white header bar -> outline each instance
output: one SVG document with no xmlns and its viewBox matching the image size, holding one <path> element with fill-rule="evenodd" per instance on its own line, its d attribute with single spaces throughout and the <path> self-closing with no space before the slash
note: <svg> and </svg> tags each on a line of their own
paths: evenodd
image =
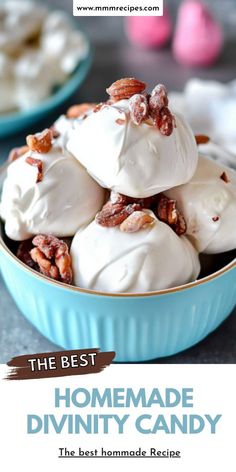
<svg viewBox="0 0 236 472">
<path fill-rule="evenodd" d="M 73 15 L 76 16 L 143 16 L 163 16 L 163 0 L 73 0 Z"/>
</svg>

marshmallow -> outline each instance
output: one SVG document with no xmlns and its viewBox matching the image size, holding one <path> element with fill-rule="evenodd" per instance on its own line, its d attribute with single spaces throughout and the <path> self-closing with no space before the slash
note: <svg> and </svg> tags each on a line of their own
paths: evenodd
<svg viewBox="0 0 236 472">
<path fill-rule="evenodd" d="M 0 208 L 0 214 L 5 223 L 5 231 L 8 237 L 14 240 L 25 240 L 39 233 L 52 234 L 59 237 L 73 236 L 80 227 L 89 223 L 101 208 L 104 201 L 104 192 L 88 174 L 84 168 L 56 141 L 48 154 L 39 154 L 35 152 L 29 152 L 15 161 L 8 167 L 7 176 L 3 185 L 2 198 Z M 25 161 L 28 156 L 41 160 L 43 164 L 43 181 L 36 183 L 38 169 Z"/>
<path fill-rule="evenodd" d="M 122 293 L 148 292 L 181 285 L 196 279 L 200 270 L 200 266 L 197 253 L 186 237 L 178 237 L 170 227 L 156 219 L 153 213 L 149 212 L 154 218 L 153 224 L 134 233 L 122 232 L 119 227 L 107 228 L 101 226 L 94 221 L 87 227 L 78 231 L 72 242 L 71 251 L 75 284 L 80 287 L 100 291 Z"/>
<path fill-rule="evenodd" d="M 88 171 L 102 186 L 132 197 L 146 197 L 156 194 L 174 186 L 184 183 L 190 180 L 196 169 L 198 156 L 196 143 L 192 131 L 182 116 L 175 114 L 176 126 L 170 136 L 163 136 L 157 128 L 150 122 L 144 122 L 140 125 L 133 124 L 128 111 L 128 100 L 123 100 L 110 106 L 108 104 L 95 113 L 91 113 L 85 120 L 79 122 L 72 133 L 67 145 L 69 151 L 86 167 Z"/>
<path fill-rule="evenodd" d="M 236 248 L 236 172 L 233 170 L 218 164 L 204 156 L 200 156 L 197 170 L 191 181 L 184 185 L 171 189 L 165 193 L 168 197 L 176 200 L 178 208 L 182 213 L 185 219 L 187 226 L 187 233 L 199 252 L 203 252 L 210 254 L 225 252 Z"/>
</svg>

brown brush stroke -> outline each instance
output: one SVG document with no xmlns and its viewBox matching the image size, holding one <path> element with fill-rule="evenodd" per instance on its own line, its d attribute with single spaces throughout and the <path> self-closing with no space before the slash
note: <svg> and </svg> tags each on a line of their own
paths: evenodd
<svg viewBox="0 0 236 472">
<path fill-rule="evenodd" d="M 73 350 L 41 353 L 39 354 L 31 354 L 14 357 L 6 364 L 10 367 L 4 380 L 22 380 L 46 378 L 70 376 L 73 375 L 81 375 L 98 373 L 102 371 L 110 365 L 115 356 L 115 352 L 101 352 L 96 347 L 95 349 Z M 95 361 L 95 365 L 89 365 L 82 367 L 75 367 L 63 368 L 61 367 L 60 358 L 65 355 L 69 356 L 77 354 L 79 363 L 79 356 L 82 354 L 88 354 L 91 353 L 96 353 Z M 32 371 L 31 366 L 28 362 L 29 359 L 39 359 L 48 358 L 51 357 L 55 357 L 57 368 L 53 370 L 38 370 Z"/>
</svg>

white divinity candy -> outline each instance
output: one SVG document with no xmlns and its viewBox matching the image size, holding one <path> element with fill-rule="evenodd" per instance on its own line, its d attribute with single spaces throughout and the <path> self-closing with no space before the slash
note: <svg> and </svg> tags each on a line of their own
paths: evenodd
<svg viewBox="0 0 236 472">
<path fill-rule="evenodd" d="M 236 79 L 226 84 L 211 80 L 204 80 L 193 78 L 188 81 L 182 93 L 178 92 L 169 93 L 170 106 L 176 111 L 183 113 L 195 133 L 208 135 L 212 140 L 232 153 L 236 154 Z"/>
<path fill-rule="evenodd" d="M 129 196 L 142 198 L 154 195 L 174 186 L 182 184 L 190 180 L 196 169 L 198 156 L 196 143 L 191 129 L 181 115 L 175 114 L 176 126 L 170 136 L 163 136 L 160 132 L 150 121 L 137 125 L 131 121 L 128 111 L 128 100 L 122 100 L 112 105 L 106 105 L 97 112 L 91 114 L 84 120 L 78 123 L 68 142 L 68 149 L 87 169 L 90 174 L 103 186 Z"/>
<path fill-rule="evenodd" d="M 0 2 L 0 50 L 15 57 L 27 46 L 27 40 L 29 40 L 36 37 L 39 33 L 47 14 L 47 10 L 45 6 L 38 4 L 42 2 L 35 2 L 27 0 L 5 0 L 4 2 Z"/>
<path fill-rule="evenodd" d="M 182 213 L 186 221 L 187 227 L 187 233 L 191 238 L 198 251 L 210 254 L 224 252 L 236 248 L 236 172 L 205 157 L 200 156 L 196 173 L 190 182 L 165 192 L 168 197 L 177 200 L 177 206 Z"/>
<path fill-rule="evenodd" d="M 3 113 L 18 109 L 23 110 L 28 110 L 40 104 L 53 93 L 54 87 L 62 85 L 74 71 L 79 63 L 88 55 L 89 45 L 84 34 L 74 28 L 70 15 L 60 11 L 50 11 L 39 2 L 28 0 L 0 0 L 0 112 Z"/>
<path fill-rule="evenodd" d="M 197 252 L 185 236 L 180 237 L 167 225 L 156 219 L 153 213 L 148 211 L 154 219 L 154 223 L 136 232 L 130 233 L 121 231 L 118 226 L 111 228 L 102 227 L 95 221 L 85 228 L 78 231 L 72 242 L 71 251 L 75 285 L 89 289 L 107 292 L 126 293 L 147 292 L 181 285 L 196 279 L 200 270 L 200 266 Z"/>
<path fill-rule="evenodd" d="M 39 154 L 31 151 L 19 158 L 10 165 L 3 185 L 2 198 L 0 206 L 0 215 L 5 222 L 5 230 L 8 237 L 19 241 L 27 239 L 36 234 L 43 233 L 52 234 L 59 237 L 73 236 L 82 225 L 88 224 L 102 207 L 104 200 L 104 191 L 88 174 L 75 158 L 61 147 L 56 141 L 48 154 Z M 28 156 L 42 160 L 43 166 L 43 176 L 41 182 L 36 183 L 37 179 L 38 169 L 25 161 Z"/>
</svg>

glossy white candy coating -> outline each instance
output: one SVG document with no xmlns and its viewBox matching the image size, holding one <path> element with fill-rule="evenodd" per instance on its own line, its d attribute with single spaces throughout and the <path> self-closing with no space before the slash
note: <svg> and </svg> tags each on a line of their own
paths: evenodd
<svg viewBox="0 0 236 472">
<path fill-rule="evenodd" d="M 195 280 L 199 274 L 200 266 L 197 252 L 185 236 L 178 237 L 169 226 L 157 220 L 151 212 L 155 219 L 153 224 L 134 233 L 122 232 L 118 226 L 112 228 L 102 227 L 94 221 L 87 227 L 78 231 L 72 242 L 71 252 L 73 264 L 74 281 L 77 286 L 100 291 L 122 293 L 147 292 L 177 286 Z"/>
<path fill-rule="evenodd" d="M 156 194 L 174 186 L 184 183 L 190 179 L 195 171 L 197 163 L 197 149 L 193 134 L 189 126 L 181 115 L 175 114 L 176 126 L 170 136 L 163 136 L 150 120 L 139 125 L 134 124 L 130 118 L 128 111 L 128 100 L 123 100 L 111 106 L 105 106 L 99 111 L 91 114 L 76 126 L 68 142 L 68 150 L 86 167 L 88 171 L 102 186 L 112 189 L 117 192 L 133 197 L 146 197 Z"/>
</svg>

